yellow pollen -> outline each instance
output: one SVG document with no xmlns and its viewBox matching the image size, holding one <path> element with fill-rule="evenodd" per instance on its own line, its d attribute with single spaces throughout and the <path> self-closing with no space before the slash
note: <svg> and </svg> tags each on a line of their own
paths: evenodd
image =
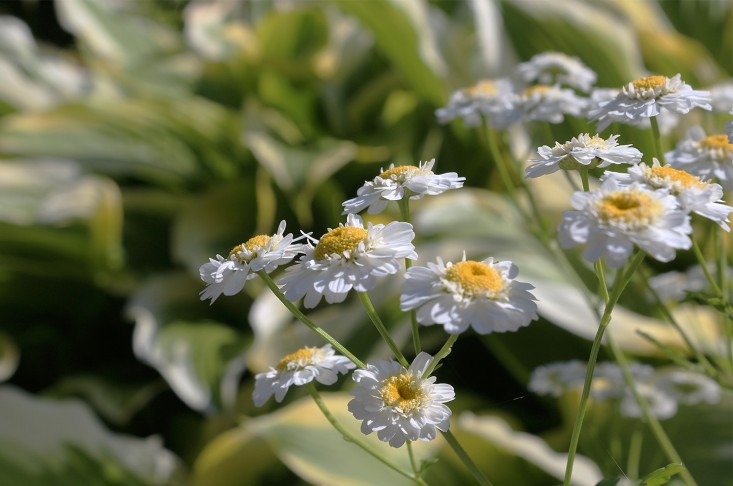
<svg viewBox="0 0 733 486">
<path fill-rule="evenodd" d="M 236 256 L 239 261 L 244 262 L 248 262 L 250 259 L 238 256 L 239 252 L 247 250 L 254 253 L 263 248 L 268 244 L 270 240 L 270 236 L 266 235 L 258 235 L 248 240 L 244 243 L 233 247 L 230 251 L 229 256 Z"/>
<path fill-rule="evenodd" d="M 646 77 L 636 80 L 631 83 L 636 90 L 643 89 L 654 89 L 664 85 L 666 80 L 664 76 L 657 75 L 655 76 L 650 76 Z"/>
<path fill-rule="evenodd" d="M 477 96 L 484 95 L 491 96 L 497 94 L 497 89 L 496 84 L 492 82 L 487 80 L 482 80 L 474 85 L 467 88 L 464 91 L 467 95 L 472 96 Z"/>
<path fill-rule="evenodd" d="M 728 136 L 723 134 L 713 135 L 707 137 L 700 141 L 700 145 L 704 148 L 709 149 L 721 149 L 726 152 L 733 153 L 733 144 L 729 143 Z"/>
<path fill-rule="evenodd" d="M 398 407 L 404 412 L 408 413 L 420 408 L 423 404 L 425 397 L 418 383 L 414 380 L 412 375 L 408 373 L 403 373 L 398 375 L 392 376 L 382 382 L 382 386 L 379 393 L 386 406 Z"/>
<path fill-rule="evenodd" d="M 301 369 L 308 365 L 313 363 L 313 358 L 321 351 L 319 348 L 311 347 L 304 347 L 282 358 L 278 363 L 276 367 L 278 370 L 283 371 L 294 368 Z"/>
<path fill-rule="evenodd" d="M 495 269 L 484 263 L 469 260 L 456 263 L 446 270 L 446 279 L 459 284 L 465 293 L 472 297 L 480 295 L 495 294 L 501 291 L 504 287 L 504 282 L 501 276 Z"/>
<path fill-rule="evenodd" d="M 599 202 L 599 214 L 602 220 L 635 225 L 647 223 L 662 210 L 661 203 L 656 199 L 642 192 L 626 191 L 618 191 L 610 193 L 602 198 Z"/>
<path fill-rule="evenodd" d="M 668 166 L 659 166 L 657 167 L 652 167 L 651 170 L 652 175 L 680 185 L 684 188 L 703 188 L 704 184 L 699 179 L 699 178 L 683 170 L 675 169 Z"/>
<path fill-rule="evenodd" d="M 523 91 L 523 95 L 528 96 L 530 96 L 536 93 L 539 94 L 543 94 L 547 92 L 551 89 L 549 86 L 543 85 L 535 85 Z"/>
<path fill-rule="evenodd" d="M 399 180 L 399 179 L 403 179 L 410 170 L 419 170 L 419 168 L 415 166 L 408 165 L 406 166 L 398 166 L 387 170 L 381 173 L 379 177 L 383 179 L 390 179 L 394 177 Z"/>
<path fill-rule="evenodd" d="M 367 230 L 361 228 L 349 226 L 343 226 L 330 231 L 320 239 L 314 251 L 314 255 L 317 260 L 322 260 L 327 256 L 335 253 L 342 255 L 347 251 L 352 252 L 356 249 L 361 242 L 366 242 L 367 238 Z"/>
</svg>

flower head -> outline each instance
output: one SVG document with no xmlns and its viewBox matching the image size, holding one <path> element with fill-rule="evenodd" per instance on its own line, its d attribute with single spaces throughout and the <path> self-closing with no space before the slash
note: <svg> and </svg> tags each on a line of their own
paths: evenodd
<svg viewBox="0 0 733 486">
<path fill-rule="evenodd" d="M 479 334 L 513 331 L 525 326 L 537 318 L 535 298 L 529 291 L 535 287 L 530 284 L 514 280 L 518 272 L 517 267 L 508 261 L 495 262 L 492 257 L 482 261 L 465 260 L 465 255 L 463 261 L 445 264 L 439 257 L 436 264 L 428 262 L 426 267 L 414 266 L 406 271 L 404 288 L 400 300 L 402 311 L 415 309 L 418 322 L 424 325 L 440 324 L 446 332 L 452 334 L 462 333 L 472 326 Z"/>
<path fill-rule="evenodd" d="M 618 145 L 617 141 L 618 135 L 612 135 L 608 139 L 604 139 L 597 135 L 582 134 L 563 144 L 556 143 L 554 147 L 544 146 L 538 148 L 539 159 L 528 160 L 534 163 L 526 168 L 527 177 L 533 178 L 553 173 L 559 170 L 577 170 L 608 166 L 612 164 L 634 164 L 639 162 L 642 156 L 641 152 L 629 145 Z"/>
<path fill-rule="evenodd" d="M 279 266 L 288 263 L 302 251 L 302 244 L 292 244 L 300 238 L 294 239 L 292 234 L 283 235 L 286 223 L 282 220 L 275 235 L 258 235 L 232 248 L 227 258 L 217 255 L 215 259 L 211 259 L 199 268 L 200 278 L 208 285 L 200 294 L 201 300 L 211 299 L 212 304 L 222 294 L 228 296 L 235 295 L 243 289 L 246 281 L 255 277 L 256 272 L 264 269 L 269 274 Z"/>
<path fill-rule="evenodd" d="M 617 122 L 634 125 L 638 125 L 643 121 L 659 115 L 662 110 L 675 113 L 685 114 L 695 107 L 699 107 L 707 110 L 711 109 L 709 92 L 694 90 L 682 80 L 678 74 L 671 78 L 663 76 L 648 76 L 629 83 L 621 89 L 614 99 L 599 102 L 596 107 L 589 112 L 589 119 L 598 121 L 597 128 L 599 132 L 603 130 L 613 122 Z"/>
<path fill-rule="evenodd" d="M 495 113 L 508 109 L 509 103 L 508 96 L 513 92 L 512 83 L 506 79 L 482 80 L 471 86 L 456 91 L 451 94 L 448 105 L 435 111 L 436 116 L 440 124 L 447 123 L 456 118 L 463 118 L 465 125 L 471 127 L 479 126 L 485 116 L 490 122 Z"/>
<path fill-rule="evenodd" d="M 256 406 L 261 406 L 274 394 L 276 402 L 281 402 L 291 385 L 303 385 L 314 380 L 325 385 L 335 384 L 339 373 L 344 374 L 357 366 L 347 358 L 336 354 L 329 343 L 328 344 L 320 348 L 314 347 L 304 347 L 282 358 L 277 365 L 268 371 L 255 376 L 255 388 L 253 394 L 253 400 Z"/>
<path fill-rule="evenodd" d="M 724 133 L 707 136 L 701 127 L 694 127 L 688 131 L 687 137 L 680 142 L 674 150 L 666 153 L 665 157 L 670 166 L 681 169 L 707 180 L 715 180 L 728 190 L 733 190 L 733 144 Z"/>
<path fill-rule="evenodd" d="M 386 225 L 380 224 L 363 227 L 362 219 L 358 215 L 348 214 L 346 224 L 330 230 L 314 245 L 310 242 L 304 245 L 303 255 L 297 263 L 286 270 L 285 274 L 279 281 L 287 299 L 295 301 L 305 296 L 304 305 L 308 308 L 315 307 L 324 296 L 328 303 L 338 303 L 343 301 L 351 289 L 362 292 L 374 289 L 378 278 L 396 273 L 400 267 L 399 259 L 405 258 L 416 259 L 417 255 L 411 242 L 414 236 L 411 224 L 403 222 L 393 222 Z"/>
<path fill-rule="evenodd" d="M 723 113 L 727 113 L 733 110 L 733 80 L 729 80 L 726 82 L 709 87 L 709 91 L 711 95 L 711 103 L 713 111 Z"/>
<path fill-rule="evenodd" d="M 497 110 L 492 119 L 492 124 L 501 130 L 517 122 L 529 120 L 545 121 L 556 124 L 563 122 L 565 115 L 581 116 L 585 114 L 588 102 L 586 98 L 579 97 L 573 90 L 553 85 L 534 85 L 510 97 L 511 104 L 502 110 Z"/>
<path fill-rule="evenodd" d="M 671 261 L 675 256 L 675 249 L 686 249 L 691 248 L 689 216 L 679 208 L 677 200 L 665 190 L 652 190 L 638 183 L 622 186 L 612 178 L 607 178 L 598 192 L 575 192 L 570 201 L 576 211 L 566 211 L 559 227 L 559 243 L 564 248 L 569 248 L 582 244 L 587 244 L 583 257 L 591 262 L 605 256 L 611 267 L 619 267 L 629 258 L 635 244 L 656 259 L 664 262 Z"/>
<path fill-rule="evenodd" d="M 687 370 L 674 368 L 659 371 L 655 377 L 654 381 L 654 385 L 659 389 L 679 402 L 688 405 L 693 405 L 704 402 L 711 404 L 719 402 L 722 396 L 722 390 L 719 384 L 707 376 Z"/>
<path fill-rule="evenodd" d="M 420 162 L 419 166 L 395 166 L 391 164 L 389 168 L 383 171 L 371 181 L 366 181 L 363 186 L 358 189 L 356 197 L 343 203 L 344 209 L 343 214 L 357 213 L 365 209 L 371 214 L 379 213 L 386 207 L 389 201 L 398 201 L 407 196 L 411 199 L 419 199 L 427 195 L 438 195 L 450 189 L 459 188 L 463 186 L 464 177 L 458 177 L 456 173 L 434 174 L 432 170 L 435 158 L 425 163 Z"/>
<path fill-rule="evenodd" d="M 529 61 L 521 63 L 517 66 L 517 73 L 524 83 L 538 82 L 546 85 L 555 84 L 563 84 L 588 92 L 596 81 L 596 73 L 585 65 L 576 57 L 572 57 L 560 52 L 545 52 L 533 56 Z"/>
<path fill-rule="evenodd" d="M 686 171 L 668 166 L 662 166 L 655 157 L 651 167 L 643 163 L 629 168 L 627 174 L 607 172 L 604 177 L 615 179 L 622 185 L 638 182 L 646 185 L 654 189 L 666 189 L 677 198 L 682 210 L 686 212 L 693 212 L 711 220 L 715 222 L 725 230 L 730 231 L 730 227 L 726 224 L 729 213 L 733 212 L 733 208 L 722 203 L 723 190 L 720 185 L 703 181 Z"/>
<path fill-rule="evenodd" d="M 417 440 L 428 441 L 436 438 L 437 430 L 448 431 L 451 410 L 443 404 L 456 398 L 453 387 L 447 384 L 437 384 L 435 376 L 425 377 L 424 373 L 434 358 L 423 351 L 415 359 L 407 370 L 396 361 L 379 361 L 362 369 L 356 370 L 352 375 L 356 385 L 350 393 L 355 397 L 348 403 L 348 409 L 357 419 L 362 421 L 361 431 L 366 435 L 375 432 L 380 440 L 387 442 L 393 447 L 400 447 L 408 440 Z"/>
</svg>

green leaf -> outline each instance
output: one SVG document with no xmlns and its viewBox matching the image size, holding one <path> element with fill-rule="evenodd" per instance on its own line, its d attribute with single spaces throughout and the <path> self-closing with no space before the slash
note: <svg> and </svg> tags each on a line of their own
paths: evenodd
<svg viewBox="0 0 733 486">
<path fill-rule="evenodd" d="M 682 463 L 673 463 L 656 470 L 641 479 L 641 486 L 661 486 L 668 483 L 674 475 L 678 474 L 686 469 Z"/>
</svg>

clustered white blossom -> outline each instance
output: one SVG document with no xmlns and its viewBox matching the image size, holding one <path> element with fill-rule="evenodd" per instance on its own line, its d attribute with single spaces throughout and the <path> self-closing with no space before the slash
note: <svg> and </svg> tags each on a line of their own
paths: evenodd
<svg viewBox="0 0 733 486">
<path fill-rule="evenodd" d="M 665 157 L 670 166 L 684 170 L 702 179 L 716 181 L 727 190 L 733 190 L 733 143 L 726 134 L 716 134 L 707 136 L 701 127 L 693 127 L 687 133 L 687 137 L 680 141 L 674 150 L 666 153 Z"/>
</svg>

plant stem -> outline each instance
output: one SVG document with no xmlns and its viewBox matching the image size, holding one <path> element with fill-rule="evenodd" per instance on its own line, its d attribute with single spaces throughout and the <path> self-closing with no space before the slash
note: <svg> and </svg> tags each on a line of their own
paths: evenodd
<svg viewBox="0 0 733 486">
<path fill-rule="evenodd" d="M 438 352 L 434 356 L 433 360 L 423 374 L 423 378 L 429 377 L 435 369 L 439 362 L 449 354 L 451 350 L 452 346 L 458 338 L 459 334 L 450 334 L 447 340 Z"/>
<path fill-rule="evenodd" d="M 639 466 L 642 446 L 643 438 L 643 434 L 640 427 L 635 427 L 632 433 L 628 449 L 627 472 L 628 476 L 634 480 L 639 478 Z"/>
<path fill-rule="evenodd" d="M 589 192 L 589 174 L 588 169 L 581 169 L 579 171 L 581 179 L 582 187 L 584 192 Z"/>
<path fill-rule="evenodd" d="M 492 484 L 471 459 L 452 433 L 449 430 L 443 433 L 444 437 L 456 454 L 470 471 L 478 483 L 483 486 L 492 486 Z"/>
<path fill-rule="evenodd" d="M 405 368 L 409 368 L 409 364 L 397 345 L 391 337 L 376 311 L 367 292 L 357 292 L 357 294 L 371 320 L 377 329 L 381 336 L 393 353 L 397 359 Z"/>
<path fill-rule="evenodd" d="M 360 368 L 365 368 L 366 365 L 328 333 L 314 323 L 306 316 L 291 302 L 287 299 L 277 285 L 267 273 L 264 269 L 257 273 L 280 301 L 284 304 L 293 315 L 333 346 L 337 350 L 349 359 Z"/>
<path fill-rule="evenodd" d="M 638 250 L 625 272 L 621 271 L 617 272 L 616 280 L 600 321 L 598 330 L 593 342 L 589 359 L 578 411 L 573 429 L 564 479 L 564 486 L 570 486 L 573 466 L 583 422 L 587 407 L 591 384 L 594 370 L 604 333 L 610 321 L 613 309 L 631 277 L 644 258 L 645 254 Z"/>
<path fill-rule="evenodd" d="M 415 477 L 419 477 L 419 470 L 416 463 L 414 455 L 412 446 L 412 442 L 411 440 L 407 440 L 406 442 L 406 446 L 412 470 Z"/>
<path fill-rule="evenodd" d="M 733 330 L 731 327 L 731 322 L 727 310 L 729 303 L 729 284 L 728 279 L 727 248 L 726 241 L 727 243 L 728 233 L 724 233 L 716 229 L 714 233 L 715 247 L 718 254 L 716 259 L 717 269 L 721 292 L 720 297 L 724 311 L 722 313 L 722 324 L 726 339 L 726 349 L 729 363 L 733 368 Z"/>
<path fill-rule="evenodd" d="M 605 303 L 608 303 L 609 299 L 607 284 L 605 279 L 603 261 L 601 258 L 594 263 L 594 269 L 595 269 L 599 284 L 599 292 L 601 297 Z"/>
<path fill-rule="evenodd" d="M 665 165 L 664 154 L 661 147 L 661 136 L 658 124 L 656 117 L 650 117 L 651 128 L 653 145 L 656 157 L 659 161 L 661 165 Z"/>
<path fill-rule="evenodd" d="M 419 331 L 419 327 L 416 315 L 416 309 L 410 310 L 411 326 L 412 337 L 414 349 L 416 355 L 421 352 L 421 345 Z M 410 219 L 409 196 L 407 195 L 400 200 L 398 202 L 401 214 L 402 221 L 410 223 Z M 412 262 L 409 258 L 405 258 L 405 268 L 408 269 L 412 266 Z"/>
<path fill-rule="evenodd" d="M 329 410 L 322 399 L 313 382 L 306 384 L 305 388 L 311 396 L 324 416 L 335 429 L 347 440 L 353 443 L 372 456 L 396 472 L 405 477 L 414 481 L 418 484 L 423 485 L 427 484 L 421 478 L 412 475 L 405 471 L 367 444 L 352 434 L 342 426 Z"/>
<path fill-rule="evenodd" d="M 693 237 L 692 239 L 692 246 L 693 252 L 702 268 L 703 272 L 711 287 L 718 297 L 722 297 L 722 293 L 715 280 L 712 276 L 710 272 L 706 263 L 705 258 L 699 246 Z"/>
</svg>

